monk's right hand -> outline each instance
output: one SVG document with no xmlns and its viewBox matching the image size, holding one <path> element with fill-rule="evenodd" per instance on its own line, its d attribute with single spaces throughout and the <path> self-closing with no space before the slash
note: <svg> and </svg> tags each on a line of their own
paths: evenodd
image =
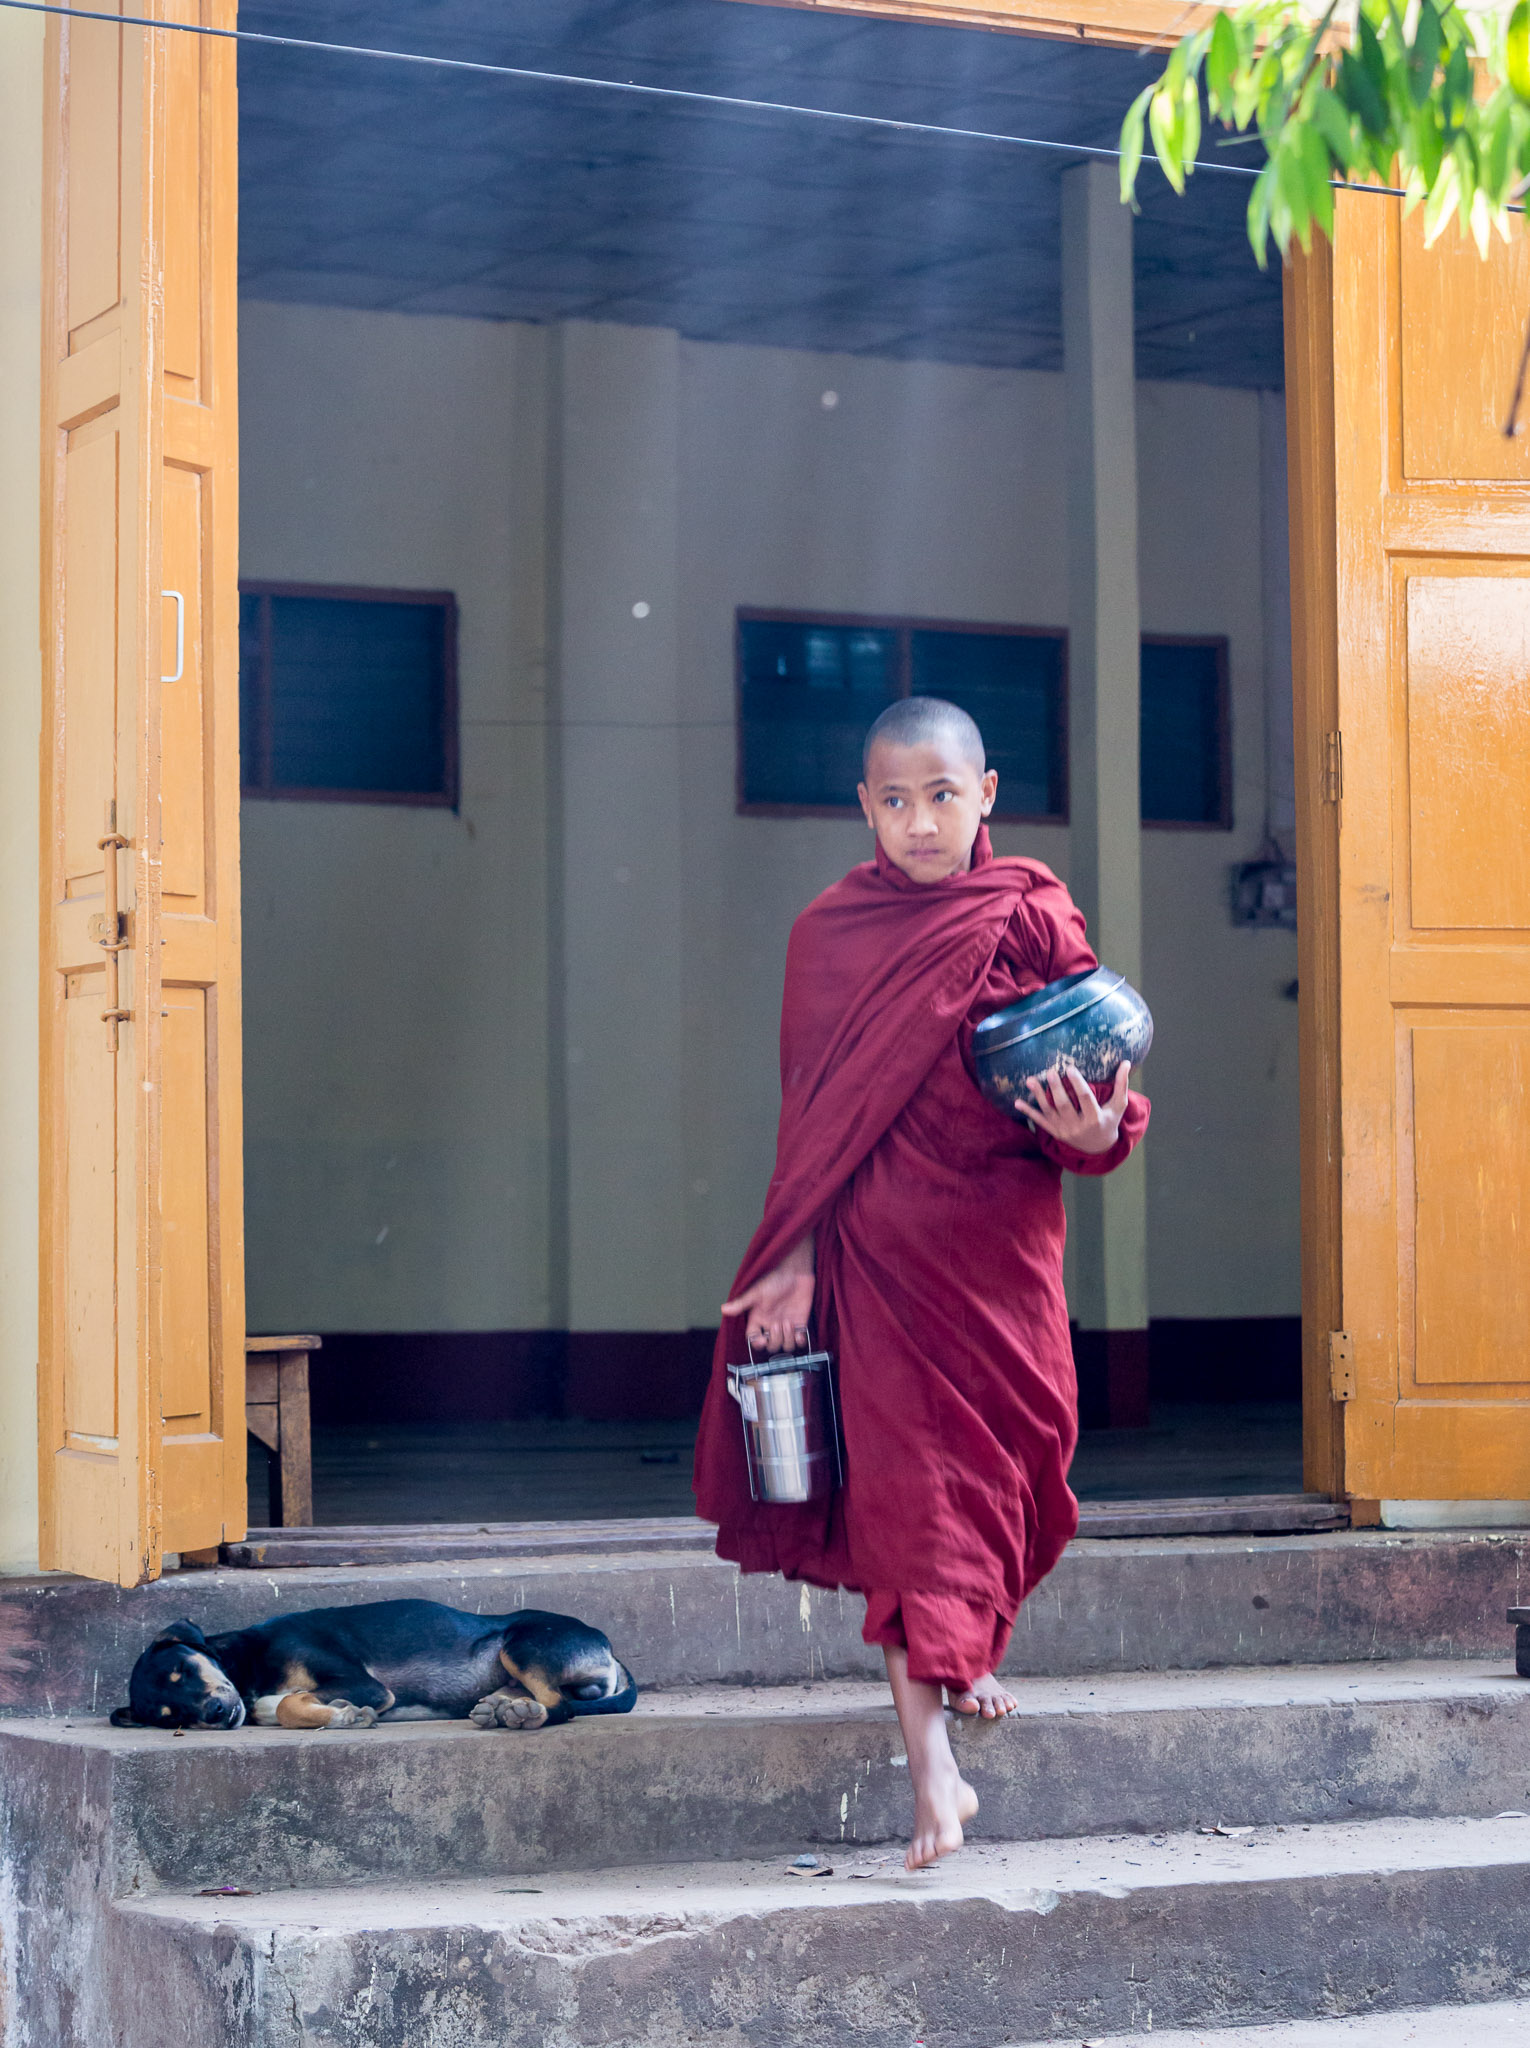
<svg viewBox="0 0 1530 2048">
<path fill-rule="evenodd" d="M 722 1306 L 722 1314 L 746 1317 L 746 1336 L 749 1344 L 773 1354 L 801 1349 L 806 1345 L 815 1291 L 812 1237 L 807 1238 L 786 1260 Z"/>
</svg>

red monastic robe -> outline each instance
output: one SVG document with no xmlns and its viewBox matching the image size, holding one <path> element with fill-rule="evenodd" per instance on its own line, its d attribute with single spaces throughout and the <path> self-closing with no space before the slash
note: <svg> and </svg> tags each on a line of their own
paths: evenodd
<svg viewBox="0 0 1530 2048">
<path fill-rule="evenodd" d="M 1067 1475 L 1077 1438 L 1077 1398 L 1062 1274 L 1064 1228 L 1060 1172 L 1107 1173 L 1125 1158 L 1147 1126 L 1148 1101 L 1132 1093 L 1112 1151 L 1083 1156 L 1005 1116 L 980 1096 L 971 1070 L 971 1031 L 987 1015 L 1050 981 L 1097 965 L 1067 889 L 1038 861 L 994 857 L 983 829 L 969 871 L 932 885 L 911 882 L 880 852 L 824 893 L 795 922 L 788 948 L 781 1034 L 782 1101 L 776 1166 L 762 1219 L 733 1286 L 734 1297 L 770 1270 L 811 1230 L 816 1236 L 815 1338 L 836 1357 L 846 1482 L 828 1501 L 788 1507 L 751 1501 L 737 1406 L 727 1392 L 724 1365 L 747 1356 L 742 1319 L 724 1319 L 699 1432 L 694 1479 L 700 1515 L 719 1524 L 717 1552 L 744 1568 L 868 1594 L 867 1640 L 907 1642 L 912 1676 L 961 1685 L 996 1665 L 1023 1600 L 1056 1563 L 1078 1523 Z"/>
</svg>

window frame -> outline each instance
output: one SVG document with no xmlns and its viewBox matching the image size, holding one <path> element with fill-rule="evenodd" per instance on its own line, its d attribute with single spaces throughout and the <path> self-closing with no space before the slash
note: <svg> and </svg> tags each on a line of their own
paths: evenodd
<svg viewBox="0 0 1530 2048">
<path fill-rule="evenodd" d="M 241 751 L 240 770 L 241 800 L 296 802 L 357 803 L 457 810 L 460 796 L 459 769 L 458 608 L 454 591 L 348 586 L 240 578 L 238 588 L 241 599 L 247 596 L 265 599 L 261 613 L 260 691 L 257 715 L 263 769 L 268 775 L 271 758 L 271 613 L 269 599 L 280 597 L 431 607 L 442 613 L 443 673 L 443 788 L 431 791 L 400 791 L 277 785 L 246 781 L 246 764 Z"/>
<path fill-rule="evenodd" d="M 989 821 L 995 824 L 1068 825 L 1069 696 L 1068 635 L 1065 627 L 970 621 L 908 615 L 878 615 L 742 605 L 735 607 L 733 631 L 734 658 L 735 815 L 760 818 L 858 818 L 862 815 L 856 802 L 834 805 L 747 801 L 745 796 L 743 627 L 747 622 L 871 630 L 898 635 L 898 692 L 890 703 L 912 695 L 912 637 L 918 631 L 1009 638 L 1039 638 L 1060 642 L 1055 751 L 1050 776 L 1063 795 L 1059 812 L 1034 813 L 996 808 Z"/>
<path fill-rule="evenodd" d="M 1181 820 L 1140 820 L 1142 831 L 1187 832 L 1231 831 L 1234 825 L 1230 671 L 1230 638 L 1227 634 L 1141 633 L 1142 645 L 1177 647 L 1209 647 L 1215 650 L 1217 741 L 1217 816 L 1213 819 Z"/>
</svg>

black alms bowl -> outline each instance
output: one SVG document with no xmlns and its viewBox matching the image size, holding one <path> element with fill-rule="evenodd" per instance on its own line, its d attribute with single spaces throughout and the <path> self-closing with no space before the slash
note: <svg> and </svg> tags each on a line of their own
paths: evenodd
<svg viewBox="0 0 1530 2048">
<path fill-rule="evenodd" d="M 1012 1116 L 1021 1117 L 1030 1097 L 1027 1082 L 1071 1060 L 1091 1083 L 1110 1083 L 1123 1058 L 1134 1066 L 1146 1057 L 1153 1040 L 1153 1020 L 1144 999 L 1118 973 L 1101 967 L 1053 982 L 980 1022 L 973 1035 L 973 1055 L 980 1087 L 989 1100 Z"/>
</svg>

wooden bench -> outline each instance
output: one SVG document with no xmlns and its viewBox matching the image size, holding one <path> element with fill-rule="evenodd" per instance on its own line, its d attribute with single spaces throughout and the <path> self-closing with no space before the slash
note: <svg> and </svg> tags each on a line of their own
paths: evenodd
<svg viewBox="0 0 1530 2048">
<path fill-rule="evenodd" d="M 317 1335 L 271 1335 L 246 1338 L 246 1420 L 248 1432 L 270 1451 L 269 1525 L 275 1527 L 311 1527 L 313 1523 L 312 1468 L 308 1368 L 309 1354 L 322 1346 Z"/>
</svg>

